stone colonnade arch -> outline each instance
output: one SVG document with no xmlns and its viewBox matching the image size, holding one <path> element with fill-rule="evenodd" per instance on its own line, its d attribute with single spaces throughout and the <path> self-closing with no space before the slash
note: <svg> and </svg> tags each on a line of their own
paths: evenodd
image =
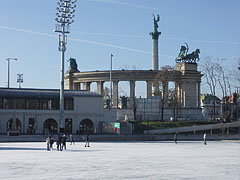
<svg viewBox="0 0 240 180">
<path fill-rule="evenodd" d="M 164 89 L 165 92 L 162 92 L 162 96 L 166 96 L 168 91 L 168 82 L 172 82 L 176 83 L 177 97 L 179 102 L 182 108 L 191 107 L 200 107 L 200 85 L 202 74 L 197 71 L 197 64 L 177 63 L 176 66 L 176 70 L 169 72 L 169 77 L 167 82 L 165 82 L 165 78 L 158 75 L 161 74 L 161 70 L 116 70 L 112 71 L 113 92 L 113 96 L 112 103 L 113 108 L 118 108 L 118 87 L 119 81 L 129 81 L 130 87 L 130 105 L 133 105 L 135 94 L 136 81 L 145 81 L 147 85 L 146 90 L 147 94 L 146 97 L 149 98 L 153 96 L 160 96 L 159 92 L 155 92 L 159 83 L 156 83 L 156 81 L 166 85 Z M 89 91 L 91 91 L 91 82 L 97 82 L 97 90 L 99 94 L 104 95 L 104 83 L 110 81 L 110 71 L 92 71 L 90 72 L 81 72 L 71 73 L 65 74 L 66 86 L 67 89 L 81 90 L 82 89 Z"/>
</svg>

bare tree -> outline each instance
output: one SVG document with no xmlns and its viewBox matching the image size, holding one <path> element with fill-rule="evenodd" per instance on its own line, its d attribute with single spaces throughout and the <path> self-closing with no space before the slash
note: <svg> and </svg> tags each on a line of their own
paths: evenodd
<svg viewBox="0 0 240 180">
<path fill-rule="evenodd" d="M 217 58 L 213 60 L 213 58 L 208 56 L 209 57 L 205 57 L 205 59 L 202 64 L 201 69 L 204 75 L 204 77 L 208 86 L 213 97 L 213 113 L 212 115 L 215 120 L 215 118 L 216 112 L 215 114 L 216 104 L 216 90 L 220 87 L 222 94 L 222 98 L 225 99 L 226 99 L 227 95 L 232 93 L 231 92 L 230 76 L 228 71 L 229 70 L 225 68 L 221 63 L 223 59 L 221 59 Z"/>
<path fill-rule="evenodd" d="M 153 83 L 158 84 L 160 80 L 161 82 L 161 84 L 159 88 L 162 93 L 161 110 L 161 121 L 163 121 L 164 115 L 164 108 L 166 104 L 168 101 L 168 95 L 169 97 L 168 90 L 168 82 L 172 79 L 174 74 L 173 71 L 174 73 L 174 68 L 168 65 L 165 66 L 161 67 L 160 70 L 157 75 L 155 79 L 155 82 Z"/>
<path fill-rule="evenodd" d="M 204 74 L 205 79 L 207 84 L 208 84 L 210 91 L 213 97 L 213 119 L 215 119 L 216 112 L 215 114 L 216 106 L 216 98 L 215 100 L 216 94 L 216 88 L 218 80 L 217 70 L 216 65 L 212 60 L 212 58 L 208 56 L 209 57 L 205 57 L 205 60 L 202 65 L 202 71 Z"/>
</svg>

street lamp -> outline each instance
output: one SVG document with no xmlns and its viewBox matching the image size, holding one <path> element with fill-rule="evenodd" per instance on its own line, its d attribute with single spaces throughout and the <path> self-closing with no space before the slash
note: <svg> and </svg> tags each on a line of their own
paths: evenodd
<svg viewBox="0 0 240 180">
<path fill-rule="evenodd" d="M 58 4 L 57 2 L 58 7 L 56 9 L 57 11 L 56 16 L 57 16 L 55 20 L 56 20 L 58 24 L 55 25 L 55 32 L 60 33 L 59 36 L 59 45 L 58 50 L 61 51 L 61 60 L 60 81 L 60 133 L 63 132 L 64 132 L 64 55 L 66 50 L 67 38 L 66 33 L 70 33 L 69 30 L 69 25 L 73 23 L 74 22 L 73 18 L 75 17 L 74 12 L 75 12 L 76 4 L 77 0 L 59 0 Z"/>
<path fill-rule="evenodd" d="M 109 108 L 112 109 L 112 62 L 113 54 L 111 54 L 110 63 L 110 104 Z"/>
<path fill-rule="evenodd" d="M 21 83 L 23 83 L 23 74 L 17 74 L 17 83 L 19 83 L 19 88 L 21 88 Z"/>
<path fill-rule="evenodd" d="M 10 60 L 17 60 L 17 58 L 8 58 L 6 59 L 8 62 L 8 86 L 7 86 L 9 89 L 10 85 Z"/>
</svg>

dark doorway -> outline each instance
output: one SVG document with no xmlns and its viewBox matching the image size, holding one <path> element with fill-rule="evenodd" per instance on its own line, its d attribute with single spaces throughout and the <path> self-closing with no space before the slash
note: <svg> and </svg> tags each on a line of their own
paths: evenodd
<svg viewBox="0 0 240 180">
<path fill-rule="evenodd" d="M 48 134 L 51 133 L 49 134 L 56 133 L 58 132 L 58 125 L 56 121 L 57 120 L 51 119 L 47 119 L 44 123 L 44 132 L 42 133 L 47 134 Z"/>
<path fill-rule="evenodd" d="M 29 122 L 27 132 L 29 134 L 35 134 L 35 119 L 33 118 L 29 118 Z"/>
<path fill-rule="evenodd" d="M 65 119 L 65 133 L 70 134 L 72 134 L 72 119 Z"/>
<path fill-rule="evenodd" d="M 94 126 L 92 121 L 88 119 L 85 119 L 81 121 L 80 124 L 79 128 L 80 134 L 93 134 L 94 130 Z"/>
</svg>

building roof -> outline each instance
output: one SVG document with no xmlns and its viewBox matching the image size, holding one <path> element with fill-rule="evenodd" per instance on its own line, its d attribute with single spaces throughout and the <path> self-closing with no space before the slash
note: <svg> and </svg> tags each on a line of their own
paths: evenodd
<svg viewBox="0 0 240 180">
<path fill-rule="evenodd" d="M 37 99 L 56 99 L 60 98 L 60 90 L 58 89 L 41 89 L 19 88 L 0 88 L 0 98 L 21 98 L 30 99 L 28 98 Z M 99 94 L 94 92 L 90 92 L 85 90 L 64 90 L 64 96 L 65 98 L 82 97 L 103 97 Z"/>
</svg>

